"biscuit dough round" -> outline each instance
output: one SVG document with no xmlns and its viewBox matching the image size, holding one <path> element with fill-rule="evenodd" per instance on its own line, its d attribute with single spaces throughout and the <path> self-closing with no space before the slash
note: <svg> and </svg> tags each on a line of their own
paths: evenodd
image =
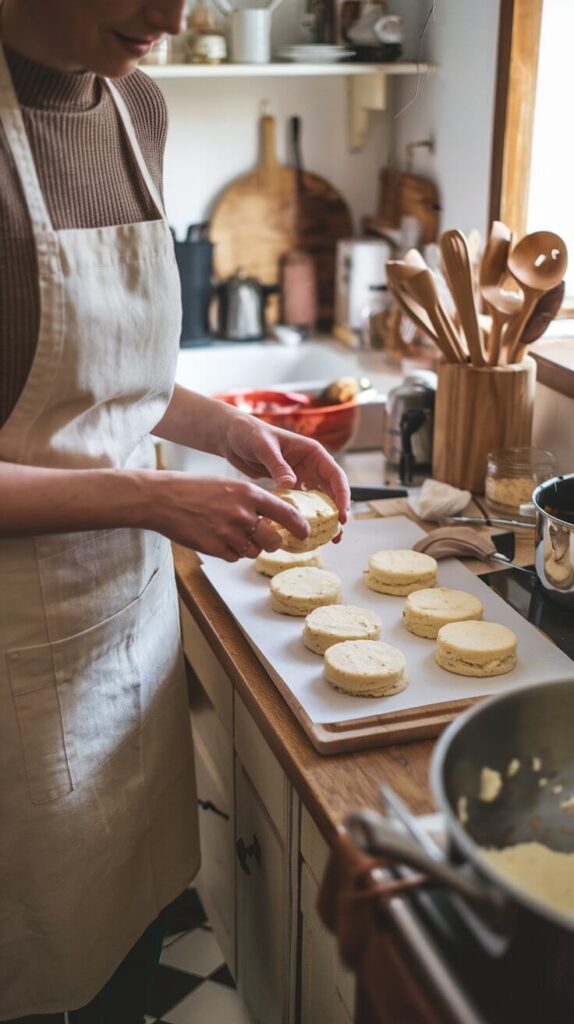
<svg viewBox="0 0 574 1024">
<path fill-rule="evenodd" d="M 385 697 L 402 691 L 407 685 L 405 658 L 401 651 L 390 645 L 376 640 L 358 640 L 338 643 L 326 649 L 324 661 L 324 668 L 326 679 L 336 689 L 353 696 L 374 697 Z"/>
<path fill-rule="evenodd" d="M 342 601 L 342 582 L 336 574 L 316 567 L 297 567 L 282 571 L 271 579 L 271 607 L 277 612 L 294 616 L 305 616 L 315 608 L 323 605 L 338 604 Z"/>
<path fill-rule="evenodd" d="M 497 623 L 477 621 L 465 621 L 447 624 L 439 630 L 435 655 L 437 663 L 448 671 L 465 676 L 486 677 L 500 675 L 510 671 L 515 667 L 517 651 L 517 639 L 514 633 L 506 627 Z"/>
<path fill-rule="evenodd" d="M 383 550 L 375 553 L 369 558 L 365 581 L 369 588 L 378 592 L 398 596 L 406 596 L 414 591 L 435 586 L 438 567 L 436 560 L 427 554 L 410 550 Z"/>
<path fill-rule="evenodd" d="M 275 492 L 276 496 L 280 498 L 295 508 L 309 524 L 310 530 L 309 536 L 304 540 L 297 538 L 288 530 L 282 526 L 275 523 L 273 525 L 282 538 L 282 548 L 289 552 L 299 552 L 313 550 L 325 544 L 335 537 L 340 531 L 339 513 L 336 505 L 331 497 L 317 490 L 306 491 L 291 489 L 280 489 Z"/>
<path fill-rule="evenodd" d="M 306 647 L 318 654 L 324 654 L 327 649 L 334 644 L 348 640 L 378 640 L 380 636 L 381 624 L 379 617 L 372 610 L 350 605 L 331 605 L 317 608 L 307 616 L 304 627 L 303 640 Z"/>
<path fill-rule="evenodd" d="M 403 623 L 410 632 L 423 638 L 436 638 L 440 628 L 452 622 L 483 619 L 483 605 L 475 595 L 463 591 L 441 587 L 414 591 L 408 596 L 403 609 Z"/>
<path fill-rule="evenodd" d="M 289 552 L 280 549 L 272 552 L 262 551 L 255 560 L 254 565 L 256 570 L 263 575 L 271 577 L 290 568 L 309 566 L 321 567 L 322 565 L 318 549 L 299 553 Z"/>
</svg>

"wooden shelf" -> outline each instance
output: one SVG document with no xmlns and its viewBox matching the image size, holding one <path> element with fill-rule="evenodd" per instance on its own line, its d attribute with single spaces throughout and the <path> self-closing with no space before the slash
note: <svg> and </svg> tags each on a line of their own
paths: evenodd
<svg viewBox="0 0 574 1024">
<path fill-rule="evenodd" d="M 296 77 L 319 76 L 339 77 L 388 75 L 393 76 L 427 74 L 434 67 L 428 64 L 404 63 L 398 62 L 382 64 L 342 61 L 330 63 L 307 63 L 283 62 L 264 64 L 242 64 L 224 63 L 217 65 L 188 64 L 140 65 L 141 69 L 155 79 L 238 77 Z"/>
<path fill-rule="evenodd" d="M 141 69 L 157 80 L 228 78 L 266 78 L 337 77 L 346 79 L 348 100 L 348 131 L 349 147 L 353 152 L 361 149 L 367 136 L 371 111 L 381 111 L 386 109 L 387 99 L 387 79 L 410 75 L 428 75 L 436 69 L 434 64 L 405 62 L 381 63 L 355 63 L 347 61 L 329 63 L 307 63 L 287 62 L 263 64 L 241 64 L 225 63 L 217 65 L 188 64 L 140 65 Z"/>
</svg>

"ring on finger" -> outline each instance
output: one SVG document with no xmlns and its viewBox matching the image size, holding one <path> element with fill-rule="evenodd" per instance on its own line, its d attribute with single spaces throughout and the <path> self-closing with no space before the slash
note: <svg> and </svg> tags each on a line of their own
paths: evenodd
<svg viewBox="0 0 574 1024">
<path fill-rule="evenodd" d="M 249 529 L 247 534 L 248 542 L 248 546 L 254 536 L 255 531 L 259 523 L 263 517 L 261 515 L 257 515 L 257 517 L 255 521 Z"/>
</svg>

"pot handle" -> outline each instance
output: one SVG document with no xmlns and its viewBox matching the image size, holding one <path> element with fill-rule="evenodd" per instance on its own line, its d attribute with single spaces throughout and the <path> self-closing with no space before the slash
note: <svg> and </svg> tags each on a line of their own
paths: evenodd
<svg viewBox="0 0 574 1024">
<path fill-rule="evenodd" d="M 470 868 L 455 868 L 445 861 L 435 860 L 413 841 L 400 834 L 396 829 L 386 823 L 384 818 L 377 812 L 369 809 L 363 809 L 347 816 L 345 824 L 355 844 L 364 851 L 374 856 L 387 858 L 424 873 L 428 880 L 442 885 L 454 891 L 456 902 L 460 896 L 464 901 L 463 913 L 467 923 L 482 945 L 491 955 L 500 956 L 507 950 L 510 941 L 512 909 L 504 895 L 494 887 L 479 880 Z"/>
</svg>

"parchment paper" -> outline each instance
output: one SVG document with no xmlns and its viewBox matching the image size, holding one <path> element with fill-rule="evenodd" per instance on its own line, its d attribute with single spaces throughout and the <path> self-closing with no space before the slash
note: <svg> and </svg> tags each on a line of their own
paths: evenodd
<svg viewBox="0 0 574 1024">
<path fill-rule="evenodd" d="M 343 603 L 369 608 L 381 616 L 382 625 L 381 640 L 399 648 L 406 656 L 409 684 L 404 692 L 385 698 L 361 698 L 348 696 L 333 689 L 323 677 L 323 658 L 306 649 L 302 641 L 304 619 L 278 614 L 270 608 L 269 579 L 256 572 L 253 561 L 244 559 L 234 564 L 203 555 L 203 570 L 226 604 L 275 682 L 282 680 L 293 694 L 292 707 L 300 704 L 314 724 L 340 722 L 447 701 L 497 693 L 519 685 L 574 677 L 574 663 L 460 562 L 454 559 L 439 561 L 438 584 L 476 594 L 484 605 L 484 620 L 501 623 L 512 629 L 518 637 L 518 657 L 515 669 L 506 675 L 483 679 L 460 676 L 443 670 L 434 659 L 435 641 L 416 637 L 406 630 L 401 621 L 404 598 L 376 594 L 364 585 L 363 573 L 371 554 L 380 549 L 411 548 L 424 532 L 406 517 L 350 520 L 340 545 L 327 544 L 321 551 L 323 566 L 339 575 L 343 582 Z"/>
</svg>

